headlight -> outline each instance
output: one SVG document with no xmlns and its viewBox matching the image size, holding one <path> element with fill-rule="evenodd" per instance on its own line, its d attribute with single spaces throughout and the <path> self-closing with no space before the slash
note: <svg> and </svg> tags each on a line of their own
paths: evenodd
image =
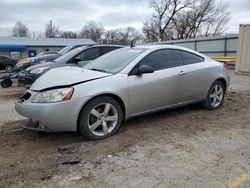
<svg viewBox="0 0 250 188">
<path fill-rule="evenodd" d="M 19 63 L 21 64 L 17 63 L 15 66 L 15 68 L 19 68 L 23 66 L 23 63 Z"/>
<path fill-rule="evenodd" d="M 49 70 L 49 67 L 41 67 L 43 68 L 38 68 L 30 71 L 30 73 L 35 74 L 40 74 L 44 73 Z"/>
<path fill-rule="evenodd" d="M 39 93 L 33 98 L 31 102 L 34 103 L 51 103 L 65 101 L 70 100 L 73 94 L 73 88 L 60 88 L 62 89 L 57 89 L 46 91 Z"/>
</svg>

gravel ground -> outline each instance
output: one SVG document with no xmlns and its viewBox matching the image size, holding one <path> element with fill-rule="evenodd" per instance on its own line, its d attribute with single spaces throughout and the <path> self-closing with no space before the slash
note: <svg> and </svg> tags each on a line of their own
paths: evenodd
<svg viewBox="0 0 250 188">
<path fill-rule="evenodd" d="M 198 105 L 194 105 L 165 111 L 129 120 L 124 124 L 116 135 L 108 139 L 99 141 L 87 141 L 77 133 L 55 133 L 51 134 L 29 131 L 20 129 L 21 126 L 27 124 L 28 120 L 18 115 L 14 110 L 14 103 L 24 90 L 15 86 L 8 89 L 0 89 L 0 187 L 132 187 L 171 187 L 175 188 L 184 187 L 250 187 L 250 76 L 232 75 L 232 84 L 230 90 L 227 94 L 223 107 L 215 111 L 207 111 Z"/>
</svg>

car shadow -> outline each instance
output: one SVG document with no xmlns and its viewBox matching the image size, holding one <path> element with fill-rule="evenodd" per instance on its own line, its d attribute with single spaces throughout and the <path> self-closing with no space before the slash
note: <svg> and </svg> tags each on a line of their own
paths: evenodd
<svg viewBox="0 0 250 188">
<path fill-rule="evenodd" d="M 136 135 L 143 134 L 143 130 L 146 128 L 153 131 L 157 127 L 163 125 L 159 125 L 162 121 L 167 122 L 169 118 L 182 116 L 184 114 L 190 113 L 202 110 L 201 105 L 197 104 L 196 104 L 175 108 L 148 114 L 141 116 L 132 118 L 125 122 L 123 124 L 120 129 L 116 134 L 109 138 L 103 140 L 97 141 L 90 141 L 84 138 L 80 133 L 76 132 L 44 132 L 22 129 L 21 127 L 28 124 L 30 122 L 27 120 L 15 121 L 6 123 L 2 129 L 0 143 L 8 142 L 10 140 L 15 140 L 16 144 L 24 142 L 29 142 L 43 144 L 47 144 L 64 145 L 76 143 L 88 142 L 92 143 L 107 142 L 114 140 L 121 140 L 127 143 L 128 136 L 134 135 L 135 138 Z M 7 130 L 3 129 L 8 126 Z"/>
</svg>

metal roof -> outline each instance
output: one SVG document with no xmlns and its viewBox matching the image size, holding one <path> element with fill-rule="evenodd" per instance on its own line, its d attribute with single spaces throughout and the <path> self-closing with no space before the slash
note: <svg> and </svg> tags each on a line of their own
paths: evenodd
<svg viewBox="0 0 250 188">
<path fill-rule="evenodd" d="M 81 45 L 96 44 L 93 40 L 89 39 L 77 39 L 59 38 L 39 38 L 21 37 L 0 37 L 0 45 L 16 45 L 35 46 L 60 46 L 77 45 Z"/>
</svg>

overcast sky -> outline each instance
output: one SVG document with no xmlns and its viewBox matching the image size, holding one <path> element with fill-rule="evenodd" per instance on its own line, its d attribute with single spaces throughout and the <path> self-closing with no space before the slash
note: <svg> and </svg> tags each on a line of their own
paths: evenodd
<svg viewBox="0 0 250 188">
<path fill-rule="evenodd" d="M 20 21 L 27 25 L 31 33 L 35 31 L 36 37 L 41 31 L 43 34 L 45 25 L 51 20 L 62 30 L 79 32 L 85 23 L 90 20 L 103 23 L 105 29 L 113 29 L 123 27 L 132 26 L 141 29 L 142 27 L 142 23 L 150 18 L 152 11 L 149 7 L 149 0 L 0 0 L 0 36 L 8 36 L 11 32 L 12 28 L 16 21 Z M 238 33 L 239 23 L 250 23 L 250 0 L 224 0 L 230 3 L 229 10 L 231 11 L 232 17 L 228 27 L 227 33 Z"/>
</svg>

